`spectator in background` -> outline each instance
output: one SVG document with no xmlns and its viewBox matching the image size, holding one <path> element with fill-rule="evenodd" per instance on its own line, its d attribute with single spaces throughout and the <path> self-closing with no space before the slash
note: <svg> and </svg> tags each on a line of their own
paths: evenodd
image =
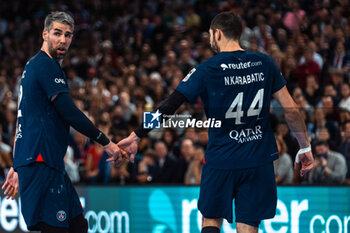
<svg viewBox="0 0 350 233">
<path fill-rule="evenodd" d="M 81 167 L 80 168 L 80 173 L 83 172 L 84 174 L 87 155 L 88 143 L 89 142 L 87 138 L 82 134 L 77 131 L 73 131 L 73 138 L 76 143 L 77 147 L 77 151 L 75 152 L 74 157 L 77 158 Z"/>
<path fill-rule="evenodd" d="M 291 1 L 291 11 L 287 12 L 284 17 L 283 20 L 285 27 L 289 29 L 291 32 L 299 30 L 301 25 L 302 25 L 303 19 L 305 15 L 305 11 L 301 9 L 300 8 L 299 3 L 296 1 Z"/>
<path fill-rule="evenodd" d="M 340 123 L 343 124 L 348 121 L 350 121 L 350 106 L 347 106 L 349 107 L 341 108 L 339 112 L 340 116 Z"/>
<path fill-rule="evenodd" d="M 289 154 L 287 154 L 287 146 L 282 137 L 277 136 L 276 139 L 277 146 L 279 155 L 278 159 L 274 161 L 274 167 L 276 184 L 292 184 L 294 175 L 293 170 L 293 163 Z"/>
<path fill-rule="evenodd" d="M 337 94 L 340 93 L 341 93 L 341 85 L 343 84 L 344 80 L 344 76 L 343 72 L 335 69 L 331 69 L 330 72 L 330 83 L 334 86 L 334 90 L 335 88 Z"/>
<path fill-rule="evenodd" d="M 185 139 L 183 140 L 189 139 L 193 144 L 193 142 L 197 142 L 198 140 L 198 135 L 195 128 L 189 128 L 191 127 L 185 129 L 184 137 Z M 183 154 L 183 153 L 181 150 L 182 156 Z M 182 150 L 182 148 L 180 149 Z"/>
<path fill-rule="evenodd" d="M 190 30 L 192 29 L 199 28 L 200 24 L 200 16 L 196 13 L 192 7 L 187 7 L 187 16 L 185 18 L 185 27 Z"/>
<path fill-rule="evenodd" d="M 99 172 L 99 167 L 100 161 L 104 152 L 104 148 L 99 143 L 95 142 L 88 148 L 87 153 L 85 168 L 85 177 L 87 182 L 90 183 L 96 183 L 98 179 Z"/>
<path fill-rule="evenodd" d="M 341 88 L 341 92 L 340 90 L 341 95 L 341 99 L 338 106 L 339 106 L 340 109 L 349 109 L 350 111 L 350 87 L 349 83 L 342 83 Z"/>
<path fill-rule="evenodd" d="M 325 108 L 319 108 L 319 107 L 315 109 L 314 118 L 314 123 L 310 130 L 313 139 L 317 139 L 319 136 L 322 129 L 327 128 L 329 134 L 332 141 L 331 146 L 332 144 L 332 149 L 334 149 L 339 145 L 340 137 L 338 125 L 334 121 L 326 119 L 325 114 Z"/>
<path fill-rule="evenodd" d="M 342 184 L 345 180 L 347 172 L 347 167 L 346 162 L 343 155 L 337 152 L 331 151 L 326 141 L 317 141 L 314 143 L 315 153 L 315 158 L 314 167 L 309 175 L 309 182 L 312 184 L 322 184 L 326 185 L 335 184 Z"/>
<path fill-rule="evenodd" d="M 242 24 L 243 28 L 242 34 L 240 40 L 240 42 L 242 46 L 242 48 L 247 49 L 250 47 L 250 41 L 249 43 L 250 38 L 253 34 L 253 31 L 247 26 L 246 21 L 242 20 Z"/>
<path fill-rule="evenodd" d="M 166 144 L 168 151 L 172 153 L 173 154 L 178 157 L 180 152 L 178 147 L 176 144 L 177 140 L 177 136 L 175 130 L 171 128 L 167 128 L 163 130 L 162 141 Z"/>
<path fill-rule="evenodd" d="M 342 141 L 339 147 L 339 151 L 344 157 L 346 161 L 347 169 L 348 169 L 346 177 L 346 184 L 350 185 L 350 121 L 348 121 L 344 123 L 343 128 L 343 134 Z"/>
<path fill-rule="evenodd" d="M 72 182 L 72 183 L 76 183 L 80 181 L 79 168 L 79 163 L 74 157 L 74 152 L 71 146 L 69 146 L 68 145 L 66 154 L 64 158 L 65 169 L 68 175 Z"/>
<path fill-rule="evenodd" d="M 257 39 L 257 43 L 258 47 L 259 47 L 266 51 L 268 48 L 268 42 L 272 35 L 271 34 L 272 29 L 270 25 L 266 24 L 266 19 L 262 14 L 258 14 L 256 18 L 256 25 L 253 29 L 253 32 Z M 253 44 L 252 40 L 250 43 Z"/>
<path fill-rule="evenodd" d="M 291 90 L 295 88 L 298 84 L 298 80 L 296 76 L 295 78 L 294 71 L 297 66 L 297 62 L 295 57 L 293 56 L 295 55 L 288 55 L 286 50 L 286 54 L 284 59 L 282 62 L 282 64 L 281 71 L 287 82 L 287 86 L 289 90 Z M 291 51 L 295 49 L 290 47 L 292 46 L 287 46 L 287 51 L 289 47 Z"/>
<path fill-rule="evenodd" d="M 330 83 L 324 86 L 324 92 L 322 100 L 322 107 L 324 103 L 325 104 L 324 106 L 333 110 L 334 112 L 335 110 L 335 115 L 337 115 L 337 110 L 336 106 L 337 106 L 340 100 L 339 99 L 338 92 L 334 85 Z M 332 101 L 328 101 L 327 97 L 331 97 Z"/>
<path fill-rule="evenodd" d="M 199 185 L 201 181 L 201 174 L 204 156 L 205 153 L 203 148 L 200 146 L 196 146 L 194 150 L 194 158 L 190 163 L 186 172 L 185 177 L 185 182 L 183 182 L 187 185 Z"/>
<path fill-rule="evenodd" d="M 184 184 L 185 174 L 188 169 L 189 165 L 193 160 L 194 154 L 194 147 L 192 139 L 186 138 L 182 141 L 181 146 L 181 156 L 179 160 L 178 169 L 178 173 L 179 181 Z M 193 132 L 191 131 L 185 131 L 188 132 Z M 194 133 L 196 132 L 194 131 L 193 131 Z"/>
<path fill-rule="evenodd" d="M 123 117 L 124 121 L 129 122 L 131 118 L 132 114 L 135 110 L 136 106 L 132 103 L 130 101 L 130 97 L 128 93 L 126 92 L 121 92 L 120 95 L 119 103 L 122 109 L 123 113 Z"/>
<path fill-rule="evenodd" d="M 309 118 L 312 118 L 314 111 L 313 105 L 312 107 L 305 98 L 304 96 L 301 88 L 298 87 L 294 89 L 292 93 L 292 96 L 295 102 L 298 106 L 299 108 L 304 110 L 307 114 L 308 119 Z"/>
<path fill-rule="evenodd" d="M 15 135 L 16 127 L 17 105 L 15 101 L 13 101 L 13 94 L 11 91 L 7 91 L 5 94 L 1 103 L 3 105 L 4 109 L 4 121 L 2 125 L 2 136 L 4 141 L 8 144 L 13 144 L 13 136 Z"/>
<path fill-rule="evenodd" d="M 344 10 L 341 5 L 336 5 L 332 11 L 332 17 L 330 21 L 333 26 L 340 28 L 344 28 L 344 26 L 348 23 L 347 20 L 343 15 Z"/>
<path fill-rule="evenodd" d="M 156 157 L 156 166 L 155 173 L 152 179 L 154 183 L 175 183 L 179 182 L 178 177 L 178 173 L 177 160 L 173 155 L 169 153 L 167 148 L 164 142 L 160 141 L 158 141 L 154 144 L 154 148 Z"/>
<path fill-rule="evenodd" d="M 323 59 L 321 55 L 317 52 L 317 46 L 315 42 L 314 41 L 310 41 L 307 43 L 307 47 L 311 49 L 313 52 L 313 61 L 315 61 L 318 65 L 321 70 L 323 67 Z M 305 62 L 305 58 L 303 55 L 300 60 L 300 62 L 301 64 Z"/>
<path fill-rule="evenodd" d="M 300 88 L 305 88 L 306 86 L 306 77 L 309 75 L 314 75 L 317 79 L 317 83 L 319 83 L 321 72 L 321 70 L 319 66 L 313 59 L 313 50 L 310 48 L 306 48 L 304 51 L 305 62 L 297 66 L 295 70 L 294 71 L 293 76 L 297 77 Z"/>
<path fill-rule="evenodd" d="M 4 151 L 0 151 L 0 183 L 2 183 L 4 182 L 7 175 L 9 171 L 12 166 L 12 161 L 10 153 Z"/>
<path fill-rule="evenodd" d="M 152 181 L 154 176 L 155 176 L 155 172 L 156 166 L 155 162 L 156 156 L 154 150 L 150 149 L 146 150 L 148 151 L 145 151 L 142 157 L 142 160 L 138 163 L 137 174 L 137 181 L 140 183 L 147 183 Z"/>
<path fill-rule="evenodd" d="M 322 141 L 326 141 L 328 144 L 330 149 L 334 151 L 338 151 L 338 144 L 339 144 L 338 140 L 335 139 L 330 137 L 330 134 L 328 128 L 324 127 L 322 128 L 320 128 L 318 132 L 317 139 Z"/>
<path fill-rule="evenodd" d="M 6 78 L 4 76 L 0 76 L 0 102 L 2 102 L 2 100 L 5 95 L 9 89 L 8 84 L 6 82 Z"/>
<path fill-rule="evenodd" d="M 309 103 L 313 106 L 315 106 L 320 100 L 321 96 L 321 92 L 315 75 L 308 75 L 306 78 L 306 87 L 303 91 L 305 97 L 308 103 Z"/>
<path fill-rule="evenodd" d="M 278 45 L 278 46 L 281 50 L 282 51 L 284 52 L 286 50 L 288 43 L 288 38 L 287 31 L 285 29 L 281 28 L 280 27 L 277 31 L 277 37 L 276 41 Z"/>
<path fill-rule="evenodd" d="M 321 100 L 321 105 L 323 109 L 325 116 L 325 117 L 327 121 L 332 121 L 334 124 L 338 124 L 336 123 L 339 122 L 339 116 L 338 109 L 335 108 L 336 104 L 335 106 L 334 100 L 331 95 L 324 95 Z M 326 90 L 328 89 L 328 93 L 331 94 L 334 89 L 333 90 L 332 86 L 329 86 L 330 88 L 325 87 L 325 91 Z"/>
<path fill-rule="evenodd" d="M 277 127 L 276 131 L 277 137 L 281 137 L 286 144 L 287 152 L 291 157 L 292 161 L 295 161 L 295 157 L 298 150 L 298 143 L 295 137 L 291 135 L 291 133 L 286 122 L 283 121 L 278 124 Z"/>
<path fill-rule="evenodd" d="M 12 152 L 12 148 L 7 144 L 3 142 L 2 130 L 2 126 L 0 124 L 0 152 L 4 152 L 10 154 Z"/>
<path fill-rule="evenodd" d="M 343 41 L 338 41 L 336 44 L 334 53 L 333 54 L 331 60 L 331 68 L 333 68 L 337 70 L 340 70 L 344 72 L 349 72 L 350 70 L 350 55 L 346 53 L 345 47 Z"/>
</svg>

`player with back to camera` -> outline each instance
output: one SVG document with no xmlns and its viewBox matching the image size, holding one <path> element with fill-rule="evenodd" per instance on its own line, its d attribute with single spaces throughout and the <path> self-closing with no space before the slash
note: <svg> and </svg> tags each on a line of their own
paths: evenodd
<svg viewBox="0 0 350 233">
<path fill-rule="evenodd" d="M 34 230 L 46 233 L 86 233 L 88 229 L 87 222 L 83 215 L 83 210 L 78 195 L 65 171 L 63 158 L 67 149 L 70 126 L 104 146 L 105 151 L 116 158 L 116 162 L 120 164 L 125 157 L 121 156 L 119 147 L 111 141 L 99 130 L 91 122 L 75 105 L 71 96 L 65 75 L 61 67 L 62 61 L 72 41 L 74 28 L 74 20 L 70 15 L 64 12 L 52 12 L 45 18 L 44 29 L 42 33 L 43 43 L 40 51 L 27 62 L 21 80 L 18 108 L 17 126 L 14 153 L 14 165 L 11 169 L 2 188 L 5 189 L 5 196 L 14 198 L 19 190 L 21 198 L 21 208 L 23 216 L 29 230 Z"/>
<path fill-rule="evenodd" d="M 278 100 L 285 112 L 286 121 L 296 137 L 301 148 L 296 158 L 295 167 L 302 175 L 313 167 L 313 158 L 305 126 L 297 107 L 286 88 L 286 82 L 275 63 L 269 56 L 260 53 L 245 51 L 239 46 L 239 41 L 242 30 L 242 23 L 239 16 L 231 12 L 222 12 L 213 19 L 209 30 L 211 47 L 217 55 L 200 64 L 189 73 L 180 83 L 174 92 L 168 97 L 156 108 L 161 114 L 172 115 L 181 104 L 186 101 L 193 103 L 199 96 L 202 100 L 207 118 L 214 118 L 222 122 L 221 129 L 209 128 L 209 140 L 205 156 L 205 162 L 203 166 L 198 207 L 203 216 L 202 233 L 219 233 L 224 217 L 228 222 L 233 223 L 232 202 L 235 198 L 235 219 L 238 233 L 257 233 L 260 221 L 274 217 L 276 211 L 277 195 L 274 172 L 273 162 L 278 156 L 274 135 L 271 129 L 269 115 L 270 101 L 272 96 Z M 133 160 L 140 138 L 146 135 L 150 129 L 143 129 L 141 125 L 125 139 L 121 140 L 117 145 L 131 155 L 130 159 Z M 108 160 L 113 161 L 115 157 Z"/>
</svg>

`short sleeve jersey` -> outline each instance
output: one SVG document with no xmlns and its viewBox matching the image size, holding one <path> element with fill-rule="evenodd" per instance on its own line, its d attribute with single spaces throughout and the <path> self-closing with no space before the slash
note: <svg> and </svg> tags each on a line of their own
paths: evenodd
<svg viewBox="0 0 350 233">
<path fill-rule="evenodd" d="M 63 159 L 67 149 L 69 132 L 69 126 L 59 114 L 56 110 L 51 100 L 52 97 L 60 93 L 69 92 L 66 77 L 58 62 L 50 57 L 44 52 L 40 51 L 27 62 L 21 79 L 20 92 L 18 106 L 18 115 L 16 137 L 15 143 L 14 168 L 27 165 L 34 162 L 40 154 L 47 165 L 61 171 L 65 170 Z"/>
<path fill-rule="evenodd" d="M 244 51 L 235 51 L 231 52 L 222 52 L 199 65 L 195 68 L 181 81 L 176 90 L 182 93 L 190 103 L 196 101 L 197 97 L 201 98 L 207 118 L 216 121 L 221 121 L 221 128 L 209 128 L 209 140 L 205 156 L 205 161 L 207 165 L 218 169 L 237 169 L 260 166 L 270 162 L 278 158 L 277 148 L 274 136 L 270 124 L 269 110 L 272 94 L 281 89 L 286 83 L 279 69 L 273 60 L 269 56 L 259 53 Z"/>
</svg>

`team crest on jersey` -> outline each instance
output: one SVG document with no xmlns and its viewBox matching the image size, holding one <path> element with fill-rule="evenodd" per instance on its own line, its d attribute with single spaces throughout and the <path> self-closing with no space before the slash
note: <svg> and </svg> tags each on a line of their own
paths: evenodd
<svg viewBox="0 0 350 233">
<path fill-rule="evenodd" d="M 196 70 L 194 67 L 186 76 L 186 77 L 181 81 L 186 82 L 190 77 Z"/>
<path fill-rule="evenodd" d="M 65 211 L 61 210 L 57 212 L 56 217 L 58 220 L 58 221 L 62 222 L 65 221 L 67 216 Z"/>
</svg>

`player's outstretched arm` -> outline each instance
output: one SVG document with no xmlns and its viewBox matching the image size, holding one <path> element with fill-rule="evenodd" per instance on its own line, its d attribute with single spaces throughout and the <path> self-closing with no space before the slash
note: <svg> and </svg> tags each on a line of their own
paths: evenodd
<svg viewBox="0 0 350 233">
<path fill-rule="evenodd" d="M 135 155 L 137 152 L 138 144 L 142 137 L 146 136 L 150 130 L 151 129 L 144 129 L 142 124 L 126 138 L 120 141 L 117 145 L 123 150 L 130 155 L 130 161 L 133 162 L 134 160 Z M 175 91 L 159 104 L 159 106 L 154 110 L 160 110 L 158 111 L 164 115 L 173 115 L 175 112 L 180 106 L 183 103 L 187 100 L 185 96 L 181 93 L 180 92 L 175 90 Z M 113 161 L 110 159 L 108 159 L 108 161 Z"/>
<path fill-rule="evenodd" d="M 299 169 L 302 176 L 313 168 L 313 163 L 314 161 L 309 140 L 308 138 L 306 126 L 303 120 L 296 104 L 290 95 L 285 85 L 284 87 L 275 93 L 274 92 L 274 96 L 283 108 L 285 113 L 285 118 L 290 129 L 296 137 L 300 147 L 300 149 L 297 154 L 295 161 L 295 169 Z"/>
<path fill-rule="evenodd" d="M 75 129 L 81 133 L 99 143 L 104 146 L 105 150 L 109 155 L 117 160 L 120 155 L 120 148 L 114 143 L 109 140 L 106 135 L 102 133 L 99 129 L 97 129 L 91 121 L 76 107 L 70 94 L 68 93 L 61 93 L 52 100 L 56 109 L 67 123 Z"/>
</svg>

